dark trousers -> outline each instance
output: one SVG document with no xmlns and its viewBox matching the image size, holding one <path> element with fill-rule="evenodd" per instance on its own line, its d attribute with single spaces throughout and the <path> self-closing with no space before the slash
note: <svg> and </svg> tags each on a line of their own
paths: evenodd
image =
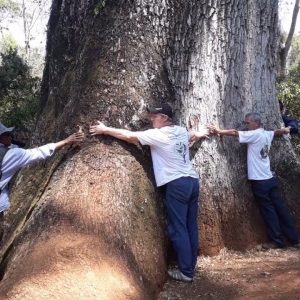
<svg viewBox="0 0 300 300">
<path fill-rule="evenodd" d="M 165 201 L 167 213 L 168 227 L 168 234 L 177 256 L 179 270 L 186 276 L 193 277 L 198 255 L 198 225 L 197 221 L 198 211 L 199 185 L 199 180 L 191 177 L 181 177 L 166 184 L 165 197 Z"/>
<path fill-rule="evenodd" d="M 299 235 L 296 229 L 288 208 L 285 204 L 282 198 L 277 179 L 274 177 L 267 180 L 251 180 L 252 190 L 258 205 L 265 224 L 266 225 L 267 233 L 271 241 L 275 243 L 278 247 L 285 247 L 285 243 L 284 236 L 291 244 L 295 244 L 299 242 Z"/>
</svg>

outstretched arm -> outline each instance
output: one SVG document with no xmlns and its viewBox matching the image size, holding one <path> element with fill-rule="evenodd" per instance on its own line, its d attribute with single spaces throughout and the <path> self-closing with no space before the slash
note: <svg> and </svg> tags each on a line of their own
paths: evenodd
<svg viewBox="0 0 300 300">
<path fill-rule="evenodd" d="M 70 145 L 76 143 L 82 142 L 82 141 L 84 137 L 84 133 L 80 130 L 79 131 L 71 135 L 65 139 L 58 142 L 54 143 L 55 150 L 58 150 L 62 148 L 67 145 Z"/>
<path fill-rule="evenodd" d="M 239 135 L 237 130 L 235 129 L 220 129 L 214 126 L 208 126 L 210 133 L 214 135 L 219 135 L 230 136 L 234 136 L 238 137 L 238 135 Z"/>
<path fill-rule="evenodd" d="M 91 125 L 89 131 L 92 136 L 99 135 L 109 135 L 118 139 L 131 143 L 135 144 L 139 142 L 139 141 L 135 133 L 131 131 L 124 129 L 119 129 L 107 126 L 103 123 L 99 121 L 97 121 L 97 125 Z"/>
<path fill-rule="evenodd" d="M 65 139 L 60 141 L 56 143 L 52 143 L 41 146 L 36 148 L 30 149 L 22 149 L 18 148 L 10 150 L 12 151 L 16 151 L 20 157 L 18 165 L 18 169 L 25 166 L 47 158 L 51 156 L 52 156 L 55 151 L 56 150 L 60 149 L 67 145 L 72 145 L 70 144 L 82 142 L 84 137 L 84 133 L 80 130 L 79 131 L 71 135 Z"/>
</svg>

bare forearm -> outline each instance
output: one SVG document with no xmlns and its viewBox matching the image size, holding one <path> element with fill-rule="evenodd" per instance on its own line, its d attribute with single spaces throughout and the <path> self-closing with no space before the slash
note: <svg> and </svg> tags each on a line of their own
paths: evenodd
<svg viewBox="0 0 300 300">
<path fill-rule="evenodd" d="M 137 143 L 138 141 L 138 139 L 134 133 L 130 131 L 125 129 L 121 129 L 110 127 L 106 127 L 104 131 L 102 132 L 106 135 L 109 135 L 118 139 L 131 143 Z"/>
<path fill-rule="evenodd" d="M 55 143 L 54 142 L 55 150 L 58 150 L 66 146 L 66 145 L 70 145 L 75 143 L 79 143 L 83 141 L 84 137 L 84 133 L 80 130 L 78 132 L 74 133 L 65 139 Z"/>
<path fill-rule="evenodd" d="M 68 141 L 66 139 L 55 143 L 54 142 L 55 147 L 55 150 L 59 150 L 60 149 L 67 145 L 68 145 Z"/>
<path fill-rule="evenodd" d="M 235 129 L 218 129 L 217 131 L 219 135 L 230 136 L 238 136 L 238 131 Z"/>
</svg>

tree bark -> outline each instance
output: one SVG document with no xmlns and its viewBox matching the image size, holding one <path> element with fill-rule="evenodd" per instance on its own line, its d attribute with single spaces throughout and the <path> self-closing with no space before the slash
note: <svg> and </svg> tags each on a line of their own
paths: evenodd
<svg viewBox="0 0 300 300">
<path fill-rule="evenodd" d="M 277 1 L 258 0 L 246 1 L 177 1 L 142 0 L 128 1 L 68 1 L 54 0 L 49 24 L 46 65 L 43 80 L 40 118 L 33 136 L 33 144 L 40 144 L 65 137 L 77 124 L 85 126 L 86 133 L 90 123 L 99 119 L 111 126 L 140 130 L 147 128 L 144 116 L 145 107 L 165 99 L 174 106 L 178 125 L 214 123 L 222 127 L 242 129 L 243 114 L 254 110 L 262 114 L 266 128 L 280 127 L 281 121 L 275 94 L 275 63 L 277 36 Z M 94 299 L 91 290 L 101 299 L 153 299 L 164 281 L 167 262 L 164 214 L 161 195 L 154 188 L 149 151 L 106 137 L 88 138 L 81 146 L 62 151 L 45 164 L 23 171 L 16 180 L 12 197 L 12 206 L 7 217 L 12 225 L 1 253 L 3 278 L 0 292 L 9 299 L 21 295 L 32 296 L 34 291 L 41 290 L 51 298 Z M 234 138 L 213 138 L 193 148 L 193 161 L 202 178 L 200 228 L 201 254 L 216 254 L 223 247 L 244 250 L 266 239 L 263 226 L 254 203 L 246 177 L 245 150 Z M 284 140 L 276 143 L 273 163 L 286 187 L 285 192 L 290 205 L 299 216 L 300 208 L 297 202 L 299 167 L 289 142 Z M 88 279 L 93 289 L 87 289 Z"/>
</svg>

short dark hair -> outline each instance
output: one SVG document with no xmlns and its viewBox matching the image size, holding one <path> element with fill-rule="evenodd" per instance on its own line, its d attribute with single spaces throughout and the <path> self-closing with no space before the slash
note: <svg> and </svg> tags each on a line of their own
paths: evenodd
<svg viewBox="0 0 300 300">
<path fill-rule="evenodd" d="M 250 119 L 256 123 L 256 124 L 261 125 L 262 125 L 261 117 L 259 113 L 253 112 L 249 113 L 248 112 L 245 116 L 245 118 L 252 118 Z"/>
</svg>

